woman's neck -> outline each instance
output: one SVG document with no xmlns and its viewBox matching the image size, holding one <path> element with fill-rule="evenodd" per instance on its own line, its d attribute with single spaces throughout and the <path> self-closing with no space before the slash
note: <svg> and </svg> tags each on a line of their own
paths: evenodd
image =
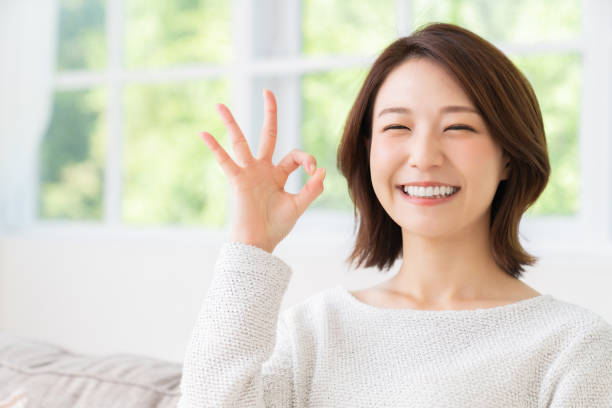
<svg viewBox="0 0 612 408">
<path fill-rule="evenodd" d="M 516 290 L 527 286 L 500 268 L 495 262 L 490 250 L 488 230 L 480 227 L 480 231 L 473 231 L 469 234 L 463 232 L 454 236 L 436 237 L 427 237 L 411 234 L 403 230 L 403 245 L 402 264 L 398 273 L 391 279 L 385 282 L 385 288 L 410 297 L 419 302 L 428 303 L 449 303 L 480 299 L 492 299 L 507 296 L 509 290 Z"/>
</svg>

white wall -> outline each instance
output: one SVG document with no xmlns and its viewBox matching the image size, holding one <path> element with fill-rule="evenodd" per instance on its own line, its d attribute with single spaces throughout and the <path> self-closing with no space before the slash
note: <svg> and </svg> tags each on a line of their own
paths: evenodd
<svg viewBox="0 0 612 408">
<path fill-rule="evenodd" d="M 225 233 L 207 233 L 195 231 L 179 233 L 133 232 L 120 234 L 104 230 L 97 233 L 79 231 L 65 232 L 52 230 L 0 236 L 0 330 L 13 334 L 53 342 L 77 352 L 98 354 L 128 352 L 181 362 L 202 299 L 209 284 L 218 251 L 226 237 Z M 386 275 L 380 275 L 373 269 L 348 272 L 343 260 L 349 254 L 351 230 L 341 231 L 347 238 L 344 242 L 324 233 L 314 239 L 311 234 L 301 233 L 299 221 L 295 229 L 273 252 L 293 267 L 294 272 L 281 307 L 283 309 L 324 289 L 341 283 L 350 289 L 369 286 L 393 275 L 399 263 Z M 526 274 L 525 281 L 539 291 L 588 308 L 612 322 L 612 251 L 599 256 L 552 250 L 547 253 L 534 250 L 533 255 L 541 256 L 540 263 Z"/>
</svg>

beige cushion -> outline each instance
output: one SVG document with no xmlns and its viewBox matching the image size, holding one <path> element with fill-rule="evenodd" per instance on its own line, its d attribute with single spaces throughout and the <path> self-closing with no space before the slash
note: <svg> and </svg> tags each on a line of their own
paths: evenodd
<svg viewBox="0 0 612 408">
<path fill-rule="evenodd" d="M 177 363 L 163 361 L 143 356 L 124 354 L 101 356 L 78 355 L 55 345 L 0 333 L 0 401 L 20 390 L 27 400 L 26 407 L 80 407 L 84 408 L 105 407 L 174 407 L 178 404 L 181 366 Z"/>
</svg>

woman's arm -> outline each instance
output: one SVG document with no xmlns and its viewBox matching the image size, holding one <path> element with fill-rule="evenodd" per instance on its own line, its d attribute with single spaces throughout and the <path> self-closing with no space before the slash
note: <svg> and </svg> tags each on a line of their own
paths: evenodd
<svg viewBox="0 0 612 408">
<path fill-rule="evenodd" d="M 222 247 L 211 285 L 206 295 L 185 356 L 181 386 L 182 394 L 178 408 L 231 407 L 291 407 L 293 396 L 292 345 L 289 332 L 283 320 L 279 318 L 280 305 L 291 275 L 290 267 L 279 258 L 257 247 L 237 242 L 230 242 Z"/>
<path fill-rule="evenodd" d="M 230 235 L 231 242 L 225 245 L 216 264 L 213 280 L 206 296 L 185 357 L 179 408 L 292 406 L 291 342 L 285 326 L 279 319 L 279 308 L 291 274 L 289 266 L 271 253 L 277 245 L 291 230 L 306 208 L 323 192 L 324 169 L 317 169 L 314 157 L 296 149 L 292 150 L 275 166 L 272 161 L 277 135 L 277 110 L 275 97 L 271 91 L 264 90 L 265 112 L 258 157 L 253 157 L 247 141 L 228 108 L 222 104 L 217 104 L 217 109 L 229 134 L 238 163 L 235 162 L 210 133 L 203 132 L 201 136 L 214 155 L 229 181 L 233 195 Z M 287 193 L 284 189 L 288 176 L 302 164 L 311 176 L 298 194 Z"/>
</svg>

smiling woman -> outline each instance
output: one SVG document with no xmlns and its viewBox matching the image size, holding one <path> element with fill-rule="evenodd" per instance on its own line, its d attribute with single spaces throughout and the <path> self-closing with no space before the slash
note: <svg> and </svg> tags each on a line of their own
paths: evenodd
<svg viewBox="0 0 612 408">
<path fill-rule="evenodd" d="M 376 198 L 386 213 L 401 229 L 402 257 L 405 261 L 397 275 L 377 287 L 360 292 L 356 296 L 372 303 L 370 294 L 375 291 L 386 292 L 390 303 L 395 300 L 404 307 L 460 309 L 478 304 L 493 305 L 511 303 L 540 294 L 518 279 L 512 272 L 503 270 L 504 264 L 496 265 L 490 246 L 491 201 L 501 182 L 509 179 L 510 157 L 491 136 L 485 114 L 481 114 L 450 71 L 434 60 L 419 55 L 406 59 L 390 72 L 380 87 L 375 98 L 369 155 L 371 181 Z M 501 240 L 503 254 L 512 246 Z"/>
<path fill-rule="evenodd" d="M 384 190 L 376 188 L 385 180 L 378 179 L 377 163 L 395 166 L 390 186 L 404 185 L 411 181 L 443 181 L 463 188 L 454 201 L 460 207 L 428 215 L 435 219 L 436 225 L 445 225 L 449 239 L 465 236 L 466 228 L 479 218 L 480 242 L 486 242 L 488 252 L 489 238 L 481 235 L 490 235 L 491 255 L 497 266 L 485 261 L 480 269 L 498 269 L 516 278 L 521 276 L 524 265 L 533 265 L 537 259 L 524 251 L 518 239 L 518 227 L 522 215 L 544 190 L 550 174 L 550 167 L 542 117 L 534 91 L 525 77 L 504 54 L 490 43 L 470 32 L 450 25 L 439 24 L 430 26 L 420 33 L 395 41 L 379 56 L 363 85 L 349 114 L 337 156 L 339 169 L 347 179 L 350 194 L 360 215 L 360 226 L 354 250 L 349 259 L 367 267 L 389 268 L 402 253 L 408 258 L 407 234 L 420 222 L 430 235 L 434 234 L 432 221 L 425 218 L 413 219 L 410 214 L 419 209 L 390 211 Z M 483 158 L 493 158 L 503 165 L 504 177 L 488 173 L 487 163 L 481 163 Z M 466 177 L 484 173 L 491 176 L 484 187 L 481 178 L 458 180 L 462 177 L 461 165 L 470 167 Z M 449 224 L 450 219 L 463 218 L 464 225 Z M 413 223 L 409 228 L 401 228 L 407 223 Z M 458 200 L 462 194 L 468 201 Z M 404 222 L 395 214 L 403 214 Z M 445 259 L 452 259 L 446 251 Z M 471 217 L 465 210 L 473 211 Z"/>
<path fill-rule="evenodd" d="M 537 199 L 547 183 L 550 170 L 541 113 L 533 90 L 523 75 L 497 48 L 468 30 L 450 24 L 430 24 L 388 46 L 372 66 L 350 111 L 338 153 L 338 162 L 361 222 L 352 259 L 382 269 L 402 255 L 400 273 L 380 286 L 354 294 L 338 285 L 280 312 L 281 301 L 292 275 L 291 267 L 272 253 L 313 200 L 323 192 L 325 173 L 311 154 L 294 149 L 275 166 L 270 162 L 277 138 L 277 104 L 271 92 L 265 92 L 265 117 L 257 158 L 252 155 L 244 135 L 226 105 L 217 106 L 229 133 L 238 163 L 234 162 L 208 131 L 201 134 L 231 183 L 235 201 L 231 241 L 223 246 L 185 357 L 179 407 L 308 407 L 312 406 L 511 407 L 612 407 L 612 326 L 594 312 L 535 291 L 519 280 L 523 267 L 536 261 L 519 246 L 517 227 L 522 214 Z M 302 165 L 311 177 L 296 196 L 284 192 L 287 176 Z"/>
</svg>

